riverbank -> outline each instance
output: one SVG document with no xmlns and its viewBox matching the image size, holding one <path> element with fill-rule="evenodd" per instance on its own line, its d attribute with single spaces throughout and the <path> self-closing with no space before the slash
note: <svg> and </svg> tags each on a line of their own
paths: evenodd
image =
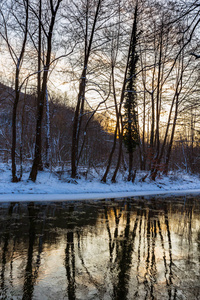
<svg viewBox="0 0 200 300">
<path fill-rule="evenodd" d="M 26 202 L 35 201 L 40 202 L 45 201 L 46 202 L 55 201 L 53 202 L 60 201 L 76 201 L 91 200 L 114 199 L 134 197 L 145 196 L 143 197 L 161 195 L 165 196 L 180 195 L 180 196 L 187 195 L 193 195 L 197 194 L 200 195 L 200 189 L 196 189 L 194 190 L 181 190 L 161 191 L 157 191 L 125 192 L 121 192 L 99 193 L 91 193 L 69 194 L 0 194 L 0 203 L 5 202 Z"/>
<path fill-rule="evenodd" d="M 106 184 L 101 182 L 99 174 L 90 174 L 87 179 L 82 178 L 71 181 L 70 177 L 59 172 L 51 172 L 47 170 L 39 172 L 37 180 L 35 183 L 28 181 L 29 172 L 28 167 L 20 182 L 16 183 L 11 183 L 11 171 L 9 166 L 5 164 L 0 164 L 0 201 L 12 201 L 55 200 L 74 200 L 93 199 L 116 198 L 147 195 L 170 194 L 200 193 L 200 177 L 196 175 L 187 174 L 183 172 L 172 172 L 167 176 L 161 176 L 155 181 L 151 181 L 148 177 L 143 183 L 141 179 L 144 177 L 144 173 L 138 173 L 134 183 L 125 181 L 122 174 L 118 175 L 117 182 L 113 184 L 109 179 Z"/>
</svg>

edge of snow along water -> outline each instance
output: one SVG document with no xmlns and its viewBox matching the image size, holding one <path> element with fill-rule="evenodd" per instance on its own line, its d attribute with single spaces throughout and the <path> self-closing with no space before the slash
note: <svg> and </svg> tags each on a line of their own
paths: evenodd
<svg viewBox="0 0 200 300">
<path fill-rule="evenodd" d="M 0 202 L 21 202 L 38 201 L 40 202 L 45 201 L 49 202 L 50 201 L 65 201 L 96 200 L 100 200 L 114 198 L 125 198 L 141 196 L 165 195 L 169 195 L 173 196 L 178 195 L 183 195 L 181 196 L 192 194 L 200 194 L 200 189 L 195 189 L 191 190 L 182 190 L 160 191 L 152 191 L 130 192 L 119 192 L 97 193 L 92 193 L 70 194 L 0 194 Z"/>
</svg>

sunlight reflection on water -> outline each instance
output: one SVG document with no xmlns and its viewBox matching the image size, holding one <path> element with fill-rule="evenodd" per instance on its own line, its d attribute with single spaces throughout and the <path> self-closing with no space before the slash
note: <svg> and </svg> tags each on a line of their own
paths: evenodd
<svg viewBox="0 0 200 300">
<path fill-rule="evenodd" d="M 1 252 L 0 263 L 0 299 L 81 299 L 117 299 L 121 300 L 138 299 L 200 299 L 200 198 L 195 197 L 168 199 L 158 197 L 147 200 L 141 198 L 87 202 L 33 203 L 0 203 L 0 248 Z"/>
</svg>

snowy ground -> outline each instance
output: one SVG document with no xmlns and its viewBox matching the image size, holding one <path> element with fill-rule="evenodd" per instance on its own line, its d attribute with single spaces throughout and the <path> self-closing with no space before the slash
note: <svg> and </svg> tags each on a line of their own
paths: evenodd
<svg viewBox="0 0 200 300">
<path fill-rule="evenodd" d="M 182 172 L 172 173 L 166 177 L 160 177 L 154 182 L 147 178 L 144 182 L 139 181 L 144 174 L 138 174 L 134 183 L 124 181 L 121 175 L 118 178 L 117 183 L 113 184 L 109 181 L 105 184 L 101 183 L 98 175 L 90 174 L 87 179 L 77 179 L 75 183 L 69 183 L 70 178 L 66 173 L 61 175 L 54 172 L 45 171 L 43 172 L 39 172 L 36 183 L 28 181 L 29 169 L 23 175 L 22 181 L 15 183 L 11 183 L 11 171 L 9 166 L 1 163 L 0 166 L 0 202 L 9 201 L 34 201 L 76 200 L 93 199 L 116 198 L 136 196 L 162 194 L 177 194 L 196 193 L 200 194 L 200 176 L 186 174 Z"/>
</svg>

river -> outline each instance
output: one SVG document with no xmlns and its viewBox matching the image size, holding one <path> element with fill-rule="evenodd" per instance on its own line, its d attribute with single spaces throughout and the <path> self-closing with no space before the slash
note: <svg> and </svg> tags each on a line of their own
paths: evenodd
<svg viewBox="0 0 200 300">
<path fill-rule="evenodd" d="M 46 202 L 0 203 L 0 299 L 32 299 L 39 300 L 52 299 L 56 300 L 66 299 L 95 300 L 102 299 L 106 300 L 161 299 L 200 299 L 200 197 L 196 196 L 178 197 L 152 197 L 147 198 L 111 199 L 97 201 Z"/>
</svg>

